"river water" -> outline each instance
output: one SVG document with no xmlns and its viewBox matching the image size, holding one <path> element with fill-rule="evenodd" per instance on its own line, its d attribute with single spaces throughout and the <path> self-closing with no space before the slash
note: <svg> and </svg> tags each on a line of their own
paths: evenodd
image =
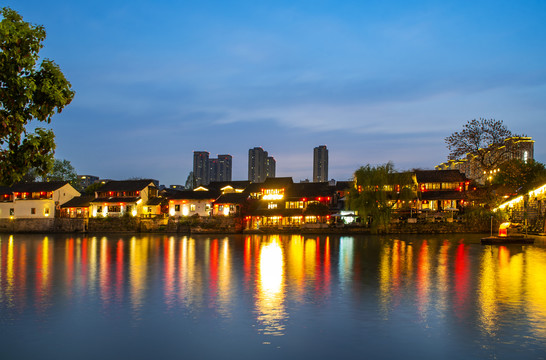
<svg viewBox="0 0 546 360">
<path fill-rule="evenodd" d="M 103 236 L 25 235 L 0 235 L 0 359 L 303 359 L 389 359 L 393 358 L 442 359 L 480 358 L 487 359 L 546 359 L 546 241 L 526 246 L 481 246 L 479 235 L 395 236 L 230 235 L 226 236 L 107 235 Z"/>
</svg>

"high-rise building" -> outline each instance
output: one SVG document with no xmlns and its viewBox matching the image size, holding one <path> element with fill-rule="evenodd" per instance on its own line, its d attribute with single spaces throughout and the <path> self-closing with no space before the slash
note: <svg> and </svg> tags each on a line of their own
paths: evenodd
<svg viewBox="0 0 546 360">
<path fill-rule="evenodd" d="M 193 166 L 193 170 L 194 182 L 195 186 L 206 185 L 210 182 L 210 177 L 209 172 L 210 168 L 209 161 L 209 152 L 203 151 L 194 151 Z"/>
<path fill-rule="evenodd" d="M 313 167 L 313 182 L 324 182 L 328 181 L 328 150 L 325 144 L 314 148 Z"/>
<path fill-rule="evenodd" d="M 248 170 L 248 180 L 254 183 L 260 183 L 264 181 L 268 177 L 275 177 L 276 167 L 276 163 L 274 157 L 269 157 L 267 151 L 265 151 L 260 147 L 256 147 L 252 149 L 249 149 Z"/>
<path fill-rule="evenodd" d="M 218 158 L 213 158 L 209 159 L 209 182 L 216 181 L 231 181 L 232 177 L 232 155 L 218 155 Z"/>
<path fill-rule="evenodd" d="M 276 161 L 273 157 L 269 156 L 268 156 L 266 160 L 266 178 L 274 178 L 276 175 Z"/>
</svg>

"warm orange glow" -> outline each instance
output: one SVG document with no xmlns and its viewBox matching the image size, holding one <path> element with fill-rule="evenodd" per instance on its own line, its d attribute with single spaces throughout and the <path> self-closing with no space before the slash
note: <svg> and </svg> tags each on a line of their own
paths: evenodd
<svg viewBox="0 0 546 360">
<path fill-rule="evenodd" d="M 499 236 L 502 237 L 506 237 L 507 235 L 507 230 L 510 225 L 510 222 L 504 222 L 506 223 L 502 223 L 499 228 Z"/>
</svg>

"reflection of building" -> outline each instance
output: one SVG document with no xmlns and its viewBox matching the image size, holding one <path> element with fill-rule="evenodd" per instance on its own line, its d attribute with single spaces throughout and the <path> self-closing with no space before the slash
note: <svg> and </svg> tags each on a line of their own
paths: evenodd
<svg viewBox="0 0 546 360">
<path fill-rule="evenodd" d="M 328 181 L 328 150 L 325 144 L 314 148 L 313 167 L 313 182 L 323 182 Z"/>
<path fill-rule="evenodd" d="M 266 178 L 271 177 L 275 177 L 276 173 L 276 162 L 274 158 L 267 155 L 269 154 L 260 147 L 256 147 L 252 149 L 249 149 L 248 168 L 248 180 L 254 183 L 259 183 L 264 182 Z"/>
<path fill-rule="evenodd" d="M 534 158 L 534 142 L 531 137 L 512 137 L 505 140 L 503 145 L 479 150 L 487 151 L 484 160 L 484 164 L 490 164 L 497 165 L 509 160 L 518 159 L 526 162 Z M 479 183 L 484 184 L 486 180 L 491 180 L 492 176 L 499 170 L 490 166 L 485 169 L 478 159 L 477 154 L 469 153 L 466 158 L 460 159 L 451 159 L 446 162 L 436 166 L 436 170 L 458 170 L 464 174 L 469 179 L 475 180 Z"/>
</svg>

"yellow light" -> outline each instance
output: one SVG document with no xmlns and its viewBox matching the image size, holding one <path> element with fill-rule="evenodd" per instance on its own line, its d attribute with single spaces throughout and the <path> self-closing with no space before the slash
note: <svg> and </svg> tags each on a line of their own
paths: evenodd
<svg viewBox="0 0 546 360">
<path fill-rule="evenodd" d="M 267 194 L 269 195 L 264 195 L 262 198 L 265 200 L 279 200 L 283 199 L 283 195 L 281 194 Z"/>
<path fill-rule="evenodd" d="M 171 207 L 169 211 L 170 216 L 174 216 L 175 214 L 175 208 L 173 207 Z"/>
<path fill-rule="evenodd" d="M 132 215 L 134 218 L 137 214 L 137 211 L 138 210 L 134 209 L 132 211 Z"/>
<path fill-rule="evenodd" d="M 229 214 L 229 208 L 228 206 L 224 206 L 223 212 L 224 214 L 224 216 L 228 216 Z"/>
</svg>

